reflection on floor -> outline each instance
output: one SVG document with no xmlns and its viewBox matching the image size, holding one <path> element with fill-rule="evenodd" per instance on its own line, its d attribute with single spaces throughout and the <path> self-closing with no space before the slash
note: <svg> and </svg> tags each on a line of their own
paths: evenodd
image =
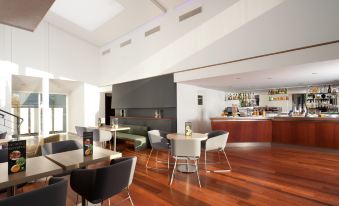
<svg viewBox="0 0 339 206">
<path fill-rule="evenodd" d="M 227 173 L 205 173 L 201 164 L 200 173 L 202 188 L 198 187 L 196 175 L 178 173 L 171 188 L 167 184 L 172 170 L 145 170 L 148 151 L 136 152 L 124 144 L 119 144 L 118 150 L 123 152 L 124 156 L 136 155 L 138 160 L 134 181 L 130 189 L 134 203 L 138 206 L 178 205 L 182 206 L 203 205 L 227 206 L 234 205 L 339 205 L 339 153 L 336 149 L 331 151 L 284 145 L 263 146 L 242 148 L 228 148 L 226 151 L 230 160 L 233 170 Z M 74 192 L 69 187 L 67 205 L 74 205 L 76 197 Z M 43 186 L 43 181 L 24 186 L 24 192 Z M 124 198 L 126 194 L 121 194 L 111 199 L 112 204 Z M 218 154 L 209 154 L 208 159 L 218 161 Z M 211 166 L 210 169 L 224 169 L 226 165 Z M 157 167 L 165 169 L 167 165 L 158 163 Z M 159 158 L 166 160 L 166 154 L 159 154 Z M 128 201 L 120 205 L 131 205 Z M 155 167 L 154 158 L 151 166 Z M 103 165 L 94 165 L 91 167 L 99 167 Z M 106 200 L 104 205 L 109 205 Z M 4 193 L 0 196 L 4 198 Z"/>
</svg>

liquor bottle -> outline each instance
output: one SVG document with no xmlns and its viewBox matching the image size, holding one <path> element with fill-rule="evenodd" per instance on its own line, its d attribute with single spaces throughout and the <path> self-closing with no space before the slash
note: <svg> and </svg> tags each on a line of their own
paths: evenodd
<svg viewBox="0 0 339 206">
<path fill-rule="evenodd" d="M 328 93 L 331 93 L 332 92 L 331 85 L 329 85 L 328 89 Z"/>
</svg>

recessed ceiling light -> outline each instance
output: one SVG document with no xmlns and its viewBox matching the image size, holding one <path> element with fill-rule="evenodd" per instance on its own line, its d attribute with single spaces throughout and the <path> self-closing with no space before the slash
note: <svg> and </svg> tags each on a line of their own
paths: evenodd
<svg viewBox="0 0 339 206">
<path fill-rule="evenodd" d="M 312 74 L 314 75 L 319 73 L 313 72 Z"/>
<path fill-rule="evenodd" d="M 272 79 L 272 77 L 268 77 L 267 79 Z"/>
<path fill-rule="evenodd" d="M 238 80 L 242 78 L 236 77 L 238 78 L 234 78 Z"/>
<path fill-rule="evenodd" d="M 51 9 L 51 11 L 69 21 L 89 31 L 94 31 L 109 20 L 120 13 L 124 8 L 122 5 L 115 0 L 56 0 Z"/>
</svg>

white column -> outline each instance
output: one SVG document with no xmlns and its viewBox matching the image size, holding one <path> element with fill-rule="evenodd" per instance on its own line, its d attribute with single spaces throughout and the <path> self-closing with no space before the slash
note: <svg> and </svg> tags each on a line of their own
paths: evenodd
<svg viewBox="0 0 339 206">
<path fill-rule="evenodd" d="M 51 122 L 51 116 L 49 108 L 49 78 L 43 77 L 42 80 L 42 114 L 43 112 L 42 119 L 42 135 L 45 137 L 49 135 L 50 126 Z"/>
</svg>

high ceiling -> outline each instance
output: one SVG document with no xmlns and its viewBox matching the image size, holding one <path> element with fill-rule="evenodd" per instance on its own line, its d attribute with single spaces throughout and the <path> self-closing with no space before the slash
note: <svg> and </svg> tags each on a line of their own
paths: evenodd
<svg viewBox="0 0 339 206">
<path fill-rule="evenodd" d="M 284 87 L 296 87 L 312 85 L 319 85 L 331 83 L 339 83 L 339 60 L 334 60 L 330 61 L 322 62 L 286 67 L 288 68 L 263 70 L 259 71 L 242 73 L 220 76 L 211 78 L 199 79 L 190 81 L 182 82 L 181 83 L 193 85 L 213 89 L 224 91 L 247 91 Z"/>
<path fill-rule="evenodd" d="M 65 31 L 81 38 L 98 46 L 101 46 L 126 34 L 138 27 L 159 16 L 164 14 L 168 10 L 172 9 L 180 4 L 185 2 L 185 0 L 95 0 L 96 7 L 94 11 L 89 8 L 92 3 L 93 5 L 93 0 L 83 0 L 80 7 L 76 7 L 76 5 L 79 0 L 56 0 L 54 4 L 44 19 L 51 24 Z M 103 20 L 110 16 L 105 5 L 110 3 L 116 5 L 121 5 L 122 10 L 116 11 L 112 8 L 111 12 L 115 14 L 102 24 L 97 23 L 99 27 L 93 26 L 97 20 L 93 18 L 102 15 Z M 86 29 L 82 27 L 89 21 L 94 21 L 90 29 Z M 69 8 L 68 14 L 62 15 L 57 10 L 67 10 L 62 8 Z M 77 13 L 72 13 L 71 6 Z M 86 13 L 94 17 L 85 16 Z M 77 11 L 77 9 L 82 9 L 83 11 Z M 67 17 L 74 17 L 71 19 L 67 19 Z M 84 22 L 79 24 L 73 22 Z M 106 11 L 107 15 L 103 16 Z"/>
</svg>

